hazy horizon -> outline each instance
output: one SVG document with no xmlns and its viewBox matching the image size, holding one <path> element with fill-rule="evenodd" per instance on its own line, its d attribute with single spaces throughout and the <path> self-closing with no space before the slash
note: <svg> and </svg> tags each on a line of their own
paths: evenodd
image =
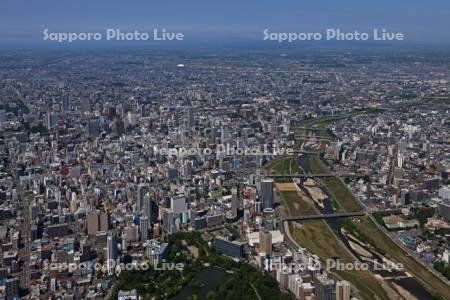
<svg viewBox="0 0 450 300">
<path fill-rule="evenodd" d="M 317 32 L 329 28 L 339 28 L 345 31 L 370 31 L 375 28 L 384 28 L 389 31 L 405 33 L 407 43 L 450 44 L 450 20 L 448 16 L 450 9 L 450 1 L 437 0 L 432 3 L 418 0 L 406 1 L 391 1 L 383 0 L 372 3 L 353 0 L 336 1 L 326 0 L 313 2 L 288 0 L 280 1 L 257 0 L 216 2 L 204 0 L 190 1 L 176 0 L 168 1 L 148 1 L 136 0 L 131 3 L 115 0 L 78 1 L 50 0 L 31 1 L 21 0 L 4 0 L 0 5 L 0 44 L 19 43 L 31 43 L 42 42 L 43 30 L 48 28 L 52 32 L 96 32 L 111 28 L 119 28 L 124 31 L 132 30 L 149 31 L 155 28 L 165 28 L 171 31 L 185 32 L 187 41 L 222 40 L 262 40 L 263 30 L 267 28 L 274 32 Z"/>
</svg>

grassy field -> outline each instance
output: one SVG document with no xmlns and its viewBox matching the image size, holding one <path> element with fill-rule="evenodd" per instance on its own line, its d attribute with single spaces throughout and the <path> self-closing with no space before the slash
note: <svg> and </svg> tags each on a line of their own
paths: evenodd
<svg viewBox="0 0 450 300">
<path fill-rule="evenodd" d="M 332 177 L 328 177 L 324 178 L 321 178 L 321 181 L 328 190 L 331 195 L 333 202 L 337 204 L 339 212 L 354 212 L 361 211 L 363 208 L 357 200 L 353 196 L 349 190 L 338 178 Z M 319 157 L 311 154 L 308 158 L 308 162 L 311 172 L 316 173 L 325 173 L 326 171 L 322 167 L 318 160 L 320 159 Z"/>
<path fill-rule="evenodd" d="M 332 198 L 337 202 L 340 207 L 339 211 L 352 212 L 357 212 L 363 210 L 363 208 L 359 202 L 354 198 L 352 194 L 348 189 L 338 178 L 333 177 L 321 178 L 321 180 L 330 192 Z"/>
<path fill-rule="evenodd" d="M 450 286 L 447 285 L 420 263 L 410 256 L 391 239 L 383 233 L 369 217 L 362 217 L 357 219 L 358 221 L 354 222 L 360 231 L 371 238 L 376 243 L 377 247 L 383 250 L 387 256 L 392 258 L 398 262 L 402 263 L 406 267 L 410 273 L 414 274 L 418 278 L 427 283 L 429 289 L 441 295 L 446 297 L 446 299 L 450 299 Z"/>
<path fill-rule="evenodd" d="M 379 300 L 389 299 L 387 292 L 383 288 L 381 284 L 377 279 L 373 277 L 373 275 L 366 271 L 336 271 L 335 273 L 343 279 L 351 282 L 356 288 L 364 299 L 381 299 Z"/>
<path fill-rule="evenodd" d="M 298 161 L 298 155 L 296 154 L 297 155 L 293 155 L 291 159 L 291 174 L 300 174 L 302 173 L 300 169 L 300 167 Z"/>
<path fill-rule="evenodd" d="M 303 222 L 304 228 L 302 229 L 294 228 L 293 224 L 290 224 L 291 232 L 296 242 L 318 256 L 324 262 L 329 259 L 334 259 L 338 257 L 342 263 L 354 263 L 355 261 L 340 244 L 337 238 L 324 220 L 313 220 L 309 221 Z M 336 274 L 346 280 L 350 281 L 353 286 L 358 290 L 363 299 L 388 299 L 388 296 L 386 292 L 382 287 L 381 282 L 377 279 L 368 271 L 335 271 Z"/>
<path fill-rule="evenodd" d="M 383 232 L 367 217 L 358 218 L 359 222 L 353 222 L 358 229 L 360 231 L 374 242 L 377 248 L 381 249 L 387 256 L 392 258 L 396 261 L 404 264 L 409 271 L 424 282 L 425 282 L 429 285 L 428 289 L 435 291 L 441 295 L 450 295 L 450 287 L 443 282 L 419 262 L 410 256 L 402 249 L 389 237 Z M 356 200 L 348 189 L 338 178 L 323 178 L 322 181 L 331 193 L 333 198 L 339 205 L 339 211 L 351 212 L 363 210 L 361 204 Z"/>
<path fill-rule="evenodd" d="M 268 171 L 268 174 L 289 174 L 289 165 L 290 161 L 289 157 L 285 157 L 285 158 L 278 159 L 270 162 L 268 164 L 266 167 Z"/>
<path fill-rule="evenodd" d="M 425 285 L 433 294 L 437 293 L 446 299 L 450 299 L 450 287 L 420 263 L 409 255 L 388 236 L 368 217 L 361 217 L 352 222 L 362 234 L 368 237 L 376 244 L 377 248 L 382 250 L 388 257 L 399 263 L 403 263 L 407 270 L 421 281 L 426 283 Z M 353 260 L 341 245 L 333 232 L 323 220 L 303 221 L 304 229 L 295 228 L 291 222 L 290 227 L 293 238 L 301 245 L 324 260 L 338 256 L 344 262 Z M 342 278 L 350 281 L 360 292 L 363 299 L 389 299 L 378 280 L 370 273 L 361 271 L 343 272 L 338 270 L 337 274 Z M 343 212 L 359 211 L 363 209 L 359 202 L 339 179 L 332 177 L 320 179 L 332 196 L 333 203 L 337 203 L 338 211 Z M 319 126 L 321 135 L 326 131 L 326 125 L 345 116 L 329 117 L 318 119 L 307 120 L 297 126 L 303 127 L 296 130 L 297 135 L 307 134 L 312 126 Z M 309 166 L 308 172 L 320 173 L 324 171 L 318 161 L 319 157 L 311 155 L 308 160 Z M 302 202 L 309 204 L 301 199 L 295 199 L 294 195 L 285 195 L 284 199 L 288 207 L 292 207 L 293 203 Z M 368 113 L 380 113 L 381 109 L 368 109 L 351 112 L 346 116 Z M 304 207 L 297 212 L 304 213 L 309 209 Z"/>
<path fill-rule="evenodd" d="M 374 242 L 377 248 L 381 249 L 388 256 L 398 262 L 403 263 L 408 270 L 417 277 L 428 284 L 428 289 L 435 291 L 441 295 L 450 295 L 450 287 L 443 282 L 419 262 L 410 256 L 402 249 L 389 237 L 383 232 L 367 217 L 358 218 L 359 222 L 353 222 L 358 229 L 360 231 Z M 361 206 L 348 189 L 343 184 L 338 178 L 323 178 L 322 181 L 330 191 L 336 201 L 339 205 L 339 211 L 344 211 L 349 212 L 362 210 Z"/>
<path fill-rule="evenodd" d="M 313 207 L 307 202 L 307 200 L 298 195 L 297 192 L 289 191 L 282 191 L 284 192 L 280 192 L 282 198 L 287 206 L 290 213 L 290 215 L 298 216 L 305 215 L 313 215 L 317 213 Z"/>
<path fill-rule="evenodd" d="M 339 258 L 342 263 L 354 263 L 354 259 L 351 256 L 341 244 L 330 228 L 324 220 L 313 220 L 303 222 L 303 229 L 296 228 L 292 222 L 289 225 L 290 231 L 296 242 L 321 258 L 322 262 L 326 262 L 327 259 L 334 259 Z M 358 290 L 363 299 L 388 299 L 388 296 L 382 287 L 381 282 L 374 277 L 370 272 L 364 271 L 353 271 L 351 272 L 337 271 L 336 274 L 342 278 L 351 282 L 354 287 Z M 289 215 L 304 215 L 315 214 L 316 210 L 308 200 L 298 195 L 297 192 L 288 191 L 279 193 L 288 209 Z"/>
<path fill-rule="evenodd" d="M 290 157 L 285 157 L 274 161 L 269 163 L 267 167 L 268 173 L 270 175 L 280 175 L 287 174 L 285 175 L 294 174 L 299 174 L 300 170 L 298 162 L 298 155 L 294 155 Z"/>
<path fill-rule="evenodd" d="M 330 132 L 324 123 L 317 125 L 312 126 L 314 127 L 306 126 L 302 128 L 299 128 L 295 131 L 295 135 L 296 139 L 304 139 L 308 138 L 312 130 L 312 136 L 316 138 L 326 139 L 330 139 L 330 140 L 335 138 L 334 134 L 332 134 L 331 130 Z"/>
<path fill-rule="evenodd" d="M 318 160 L 319 158 L 316 156 L 318 155 L 309 155 L 308 157 L 308 161 L 309 169 L 311 173 L 322 173 L 324 172 L 323 168 L 319 165 Z"/>
<path fill-rule="evenodd" d="M 370 218 L 366 217 L 357 218 L 358 221 L 353 221 L 353 223 L 365 236 L 370 237 L 377 249 L 381 249 L 387 256 L 404 265 L 409 271 L 411 273 L 427 284 L 430 291 L 434 291 L 442 295 L 450 295 L 450 287 L 443 282 L 419 262 L 410 256 L 402 249 L 389 237 L 376 226 Z M 331 193 L 339 204 L 339 211 L 345 211 L 349 212 L 354 211 L 359 211 L 363 208 L 361 206 L 346 187 L 342 183 L 338 178 L 326 178 L 322 180 L 331 192 Z"/>
<path fill-rule="evenodd" d="M 338 120 L 344 118 L 344 116 L 328 116 L 330 117 L 325 117 L 318 119 L 313 119 L 305 120 L 297 125 L 297 129 L 293 131 L 297 137 L 304 137 L 308 135 L 313 128 L 316 131 L 314 135 L 315 137 L 329 139 L 334 139 L 335 137 L 327 128 L 330 123 Z"/>
<path fill-rule="evenodd" d="M 316 119 L 316 118 L 312 119 L 304 120 L 296 126 L 298 128 L 294 130 L 296 136 L 303 136 L 307 135 L 312 128 L 317 128 L 319 132 L 318 137 L 330 139 L 335 139 L 334 134 L 328 130 L 328 125 L 333 122 L 346 118 L 350 116 L 354 116 L 362 114 L 370 114 L 379 113 L 384 111 L 383 109 L 375 108 L 366 108 L 364 109 L 357 109 L 351 112 L 344 114 L 336 116 L 329 116 Z"/>
</svg>

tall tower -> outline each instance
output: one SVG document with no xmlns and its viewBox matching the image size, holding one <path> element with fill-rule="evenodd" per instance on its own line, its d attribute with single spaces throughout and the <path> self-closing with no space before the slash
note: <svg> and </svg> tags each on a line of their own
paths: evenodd
<svg viewBox="0 0 450 300">
<path fill-rule="evenodd" d="M 238 189 L 237 187 L 233 187 L 231 192 L 232 196 L 231 203 L 231 209 L 233 216 L 237 216 L 240 203 L 239 202 Z"/>
<path fill-rule="evenodd" d="M 4 109 L 0 109 L 0 125 L 2 125 L 2 123 L 6 122 L 6 111 Z"/>
<path fill-rule="evenodd" d="M 221 128 L 221 142 L 222 144 L 226 144 L 227 140 L 228 142 L 229 136 L 229 129 L 227 125 L 222 125 Z"/>
<path fill-rule="evenodd" d="M 265 179 L 261 180 L 261 185 L 260 200 L 263 206 L 263 208 L 273 208 L 274 201 L 273 200 L 273 185 L 274 183 L 273 179 L 266 178 L 268 179 Z"/>
<path fill-rule="evenodd" d="M 186 120 L 186 128 L 187 130 L 191 130 L 195 125 L 195 120 L 193 111 L 191 107 L 189 107 L 187 111 Z"/>
<path fill-rule="evenodd" d="M 57 114 L 53 112 L 48 112 L 47 115 L 47 128 L 48 130 L 52 130 L 55 126 L 57 122 Z"/>
<path fill-rule="evenodd" d="M 91 111 L 91 103 L 89 97 L 83 97 L 81 100 L 81 111 L 82 113 L 86 113 Z"/>
<path fill-rule="evenodd" d="M 88 212 L 87 217 L 87 227 L 88 235 L 93 236 L 100 230 L 99 219 L 99 213 L 96 211 L 91 211 L 93 212 Z"/>
<path fill-rule="evenodd" d="M 140 210 L 144 209 L 144 199 L 146 195 L 150 192 L 150 189 L 149 184 L 145 183 L 140 183 L 138 186 L 137 196 L 137 200 L 136 207 L 137 211 L 142 211 Z"/>
<path fill-rule="evenodd" d="M 142 216 L 140 220 L 140 235 L 141 241 L 146 241 L 148 238 L 148 231 L 150 222 L 149 221 L 149 217 L 145 216 Z"/>
<path fill-rule="evenodd" d="M 145 197 L 144 195 L 143 206 L 143 211 L 144 215 L 151 219 L 153 214 L 153 200 L 148 193 Z"/>
<path fill-rule="evenodd" d="M 334 300 L 333 294 L 334 288 L 334 282 L 333 280 L 328 278 L 326 274 L 320 274 L 322 275 L 317 275 L 315 278 L 316 298 L 318 300 Z"/>
<path fill-rule="evenodd" d="M 108 275 L 112 275 L 114 272 L 115 267 L 116 263 L 116 259 L 118 254 L 117 243 L 117 237 L 115 233 L 109 233 L 107 237 L 107 267 Z"/>
<path fill-rule="evenodd" d="M 350 300 L 350 289 L 351 291 L 350 283 L 347 281 L 338 281 L 336 284 L 336 300 Z"/>
<path fill-rule="evenodd" d="M 69 96 L 67 95 L 63 95 L 62 98 L 62 107 L 63 111 L 68 111 L 69 109 Z"/>
</svg>

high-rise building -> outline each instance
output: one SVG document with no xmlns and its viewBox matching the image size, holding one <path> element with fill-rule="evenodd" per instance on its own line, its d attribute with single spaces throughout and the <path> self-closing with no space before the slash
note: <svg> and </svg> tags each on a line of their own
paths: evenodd
<svg viewBox="0 0 450 300">
<path fill-rule="evenodd" d="M 6 111 L 4 109 L 0 109 L 0 125 L 4 123 L 5 121 L 6 123 Z"/>
<path fill-rule="evenodd" d="M 272 235 L 269 231 L 261 230 L 260 229 L 259 236 L 259 247 L 260 251 L 265 253 L 266 255 L 271 256 L 272 254 Z"/>
<path fill-rule="evenodd" d="M 439 216 L 440 216 L 445 219 L 445 220 L 450 221 L 450 204 L 448 203 L 438 203 L 438 212 Z"/>
<path fill-rule="evenodd" d="M 230 132 L 229 134 L 229 129 L 227 125 L 222 125 L 221 128 L 221 143 L 224 144 L 228 141 L 229 136 Z"/>
<path fill-rule="evenodd" d="M 144 215 L 148 217 L 148 218 L 152 218 L 153 214 L 153 202 L 154 202 L 152 198 L 147 194 L 148 195 L 144 196 L 143 205 L 143 211 Z"/>
<path fill-rule="evenodd" d="M 213 246 L 215 249 L 228 256 L 231 256 L 236 258 L 240 258 L 244 256 L 244 244 L 246 243 L 235 241 L 231 241 L 221 236 L 216 236 L 214 240 Z"/>
<path fill-rule="evenodd" d="M 216 126 L 212 126 L 210 130 L 210 138 L 214 143 L 216 139 L 217 138 L 219 137 L 219 128 Z"/>
<path fill-rule="evenodd" d="M 15 278 L 7 279 L 6 279 L 4 283 L 5 287 L 5 299 L 19 299 L 20 279 L 16 277 Z"/>
<path fill-rule="evenodd" d="M 239 200 L 238 191 L 237 187 L 233 187 L 231 193 L 232 197 L 231 202 L 231 208 L 232 214 L 233 216 L 237 216 L 239 207 Z"/>
<path fill-rule="evenodd" d="M 57 121 L 57 114 L 53 112 L 48 112 L 47 115 L 47 129 L 50 130 L 56 125 Z"/>
<path fill-rule="evenodd" d="M 191 176 L 193 173 L 193 161 L 191 160 L 186 160 L 184 163 L 184 176 Z"/>
<path fill-rule="evenodd" d="M 86 261 L 91 259 L 91 241 L 86 237 L 84 237 L 80 242 L 80 248 L 82 255 L 80 259 L 81 262 Z"/>
<path fill-rule="evenodd" d="M 99 135 L 101 131 L 99 121 L 98 119 L 93 119 L 88 122 L 88 135 L 93 138 L 98 136 Z"/>
<path fill-rule="evenodd" d="M 98 212 L 93 211 L 95 212 L 89 212 L 87 215 L 87 227 L 88 235 L 96 235 L 99 230 L 99 222 L 98 217 L 99 219 Z"/>
<path fill-rule="evenodd" d="M 402 153 L 398 153 L 397 158 L 397 166 L 398 168 L 402 168 L 404 164 L 404 159 L 405 161 L 404 155 Z"/>
<path fill-rule="evenodd" d="M 261 202 L 263 206 L 263 208 L 272 208 L 274 203 L 273 198 L 273 186 L 274 182 L 273 179 L 268 178 L 266 179 L 261 180 L 260 203 Z"/>
<path fill-rule="evenodd" d="M 334 280 L 328 278 L 326 274 L 321 274 L 316 276 L 314 281 L 315 283 L 316 295 L 316 299 L 319 300 L 334 300 Z"/>
<path fill-rule="evenodd" d="M 171 229 L 175 222 L 175 217 L 173 212 L 169 210 L 164 210 L 162 214 L 163 224 L 166 230 L 170 232 Z"/>
<path fill-rule="evenodd" d="M 123 120 L 119 118 L 117 118 L 113 121 L 112 125 L 112 129 L 114 133 L 120 136 L 121 135 L 125 132 L 125 125 Z"/>
<path fill-rule="evenodd" d="M 178 195 L 171 197 L 170 201 L 171 209 L 175 214 L 181 213 L 187 211 L 187 207 L 186 200 L 184 195 Z"/>
<path fill-rule="evenodd" d="M 351 287 L 349 282 L 347 281 L 338 281 L 336 284 L 336 300 L 350 300 L 350 293 Z"/>
<path fill-rule="evenodd" d="M 142 216 L 140 219 L 140 235 L 141 241 L 146 241 L 148 238 L 148 231 L 150 227 L 149 217 L 145 216 Z"/>
<path fill-rule="evenodd" d="M 83 97 L 81 100 L 81 109 L 82 113 L 90 112 L 91 110 L 91 105 L 89 97 Z"/>
<path fill-rule="evenodd" d="M 423 200 L 424 198 L 424 191 L 421 189 L 416 189 L 414 190 L 410 190 L 409 192 L 409 196 L 410 200 L 412 203 L 417 202 L 419 202 Z"/>
<path fill-rule="evenodd" d="M 190 130 L 195 126 L 195 122 L 194 115 L 192 108 L 188 108 L 186 118 L 186 129 Z"/>
<path fill-rule="evenodd" d="M 114 271 L 115 266 L 115 262 L 118 254 L 117 241 L 117 237 L 115 233 L 109 233 L 107 239 L 107 270 L 109 275 L 112 275 Z"/>
<path fill-rule="evenodd" d="M 101 213 L 98 211 L 92 211 L 87 214 L 87 227 L 88 235 L 95 235 L 100 231 L 107 231 L 109 228 L 109 217 L 107 213 Z"/>
<path fill-rule="evenodd" d="M 62 98 L 62 108 L 64 111 L 68 111 L 69 109 L 69 96 L 67 95 L 63 95 Z"/>
<path fill-rule="evenodd" d="M 140 183 L 138 186 L 137 196 L 137 200 L 136 207 L 137 211 L 141 211 L 144 207 L 144 199 L 146 195 L 150 192 L 150 189 L 149 184 L 145 183 Z"/>
<path fill-rule="evenodd" d="M 145 248 L 145 256 L 148 258 L 151 265 L 157 265 L 164 260 L 167 259 L 169 251 L 169 244 L 167 243 L 160 243 L 156 240 L 148 240 L 144 246 Z"/>
<path fill-rule="evenodd" d="M 100 231 L 108 231 L 109 229 L 109 215 L 106 213 L 104 212 L 99 214 L 99 227 Z"/>
<path fill-rule="evenodd" d="M 117 115 L 116 107 L 112 105 L 110 105 L 109 107 L 108 105 L 107 112 L 107 117 L 111 120 L 113 120 Z"/>
<path fill-rule="evenodd" d="M 442 199 L 450 200 L 450 188 L 448 187 L 444 187 L 440 189 L 439 188 L 438 195 L 439 193 L 439 197 L 444 198 Z"/>
<path fill-rule="evenodd" d="M 411 203 L 410 200 L 410 195 L 408 190 L 406 189 L 401 189 L 401 199 L 402 205 L 407 205 Z"/>
<path fill-rule="evenodd" d="M 124 230 L 124 234 L 126 235 L 128 243 L 129 242 L 135 242 L 139 240 L 139 228 L 137 225 L 133 224 L 129 224 Z"/>
<path fill-rule="evenodd" d="M 29 205 L 30 215 L 30 219 L 34 221 L 35 220 L 39 217 L 39 206 L 35 204 L 34 204 L 30 206 Z"/>
</svg>

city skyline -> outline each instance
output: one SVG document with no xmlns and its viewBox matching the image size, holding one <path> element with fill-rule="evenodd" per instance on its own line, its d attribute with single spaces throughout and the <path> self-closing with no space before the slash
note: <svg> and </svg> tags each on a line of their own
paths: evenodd
<svg viewBox="0 0 450 300">
<path fill-rule="evenodd" d="M 0 300 L 33 299 L 110 300 L 222 300 L 258 299 L 265 300 L 450 300 L 450 1 L 436 0 L 432 5 L 420 0 L 366 2 L 353 0 L 335 1 L 252 0 L 242 1 L 122 1 L 4 0 L 0 5 Z"/>
</svg>

